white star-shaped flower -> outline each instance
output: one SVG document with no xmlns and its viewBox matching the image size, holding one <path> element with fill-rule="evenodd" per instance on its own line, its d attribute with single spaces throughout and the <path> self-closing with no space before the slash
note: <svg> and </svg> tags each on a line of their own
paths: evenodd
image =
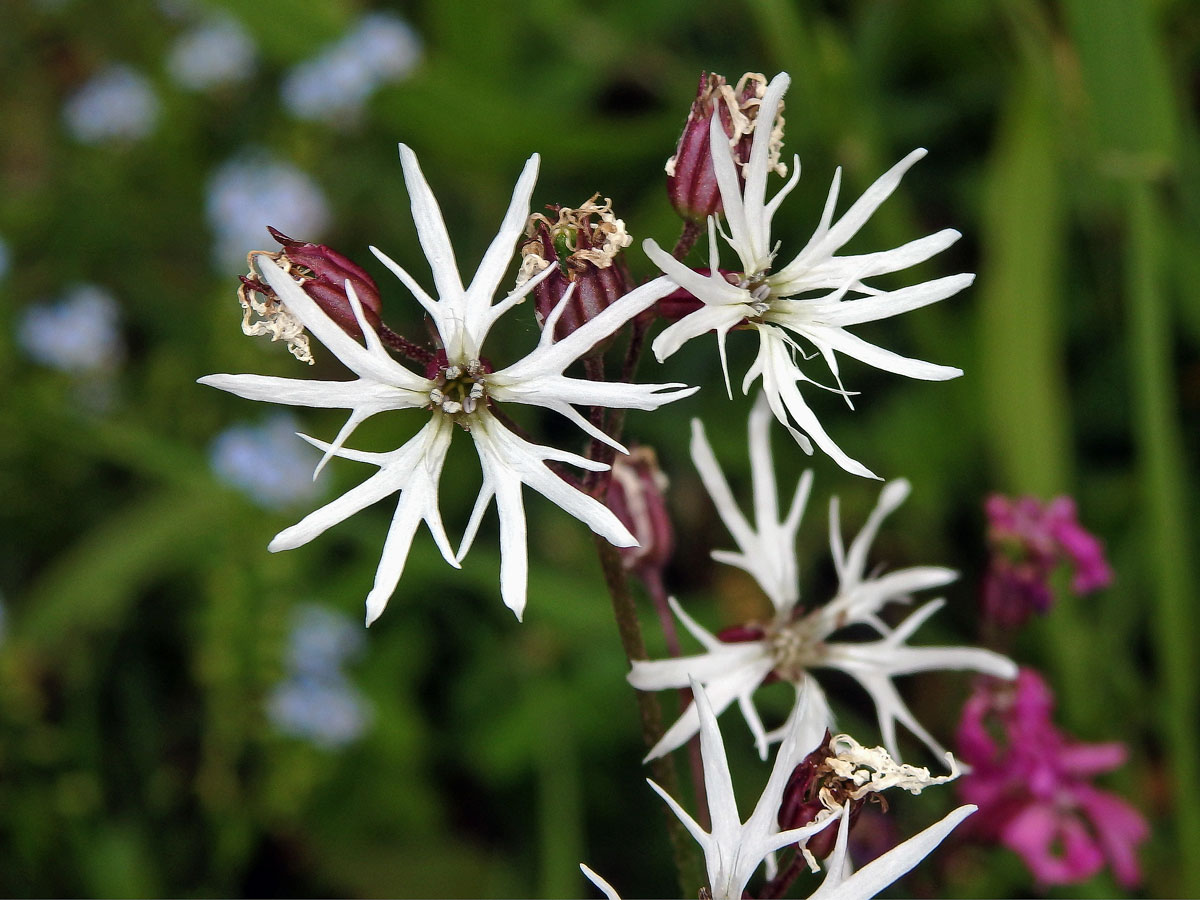
<svg viewBox="0 0 1200 900">
<path fill-rule="evenodd" d="M 830 503 L 830 542 L 839 583 L 835 598 L 805 613 L 796 606 L 799 598 L 795 539 L 811 482 L 810 472 L 803 475 L 785 520 L 778 520 L 776 483 L 769 441 L 770 412 L 761 396 L 750 415 L 749 434 L 756 526 L 752 527 L 737 505 L 709 445 L 701 422 L 693 419 L 692 456 L 703 481 L 740 552 L 714 551 L 713 558 L 744 568 L 758 582 L 775 607 L 771 621 L 756 628 L 761 638 L 725 643 L 686 614 L 674 598 L 669 601 L 678 618 L 704 648 L 702 654 L 654 661 L 634 661 L 628 679 L 636 689 L 653 690 L 687 687 L 693 678 L 703 684 L 718 714 L 736 700 L 752 732 L 762 759 L 779 732 L 768 734 L 753 703 L 753 695 L 770 673 L 795 684 L 798 694 L 809 684 L 821 693 L 810 673 L 819 668 L 839 669 L 858 681 L 874 701 L 885 746 L 897 759 L 896 723 L 902 723 L 940 757 L 946 751 L 912 715 L 894 685 L 894 677 L 930 670 L 972 670 L 1004 678 L 1016 677 L 1016 666 L 1004 656 L 976 647 L 909 647 L 906 640 L 944 603 L 941 599 L 928 602 L 893 629 L 877 615 L 887 603 L 910 603 L 912 592 L 943 586 L 958 577 L 954 570 L 920 565 L 883 574 L 866 574 L 867 554 L 882 521 L 908 497 L 909 485 L 904 479 L 886 484 L 874 511 L 848 549 L 843 546 L 836 497 Z M 692 704 L 668 730 L 647 758 L 657 758 L 686 743 L 699 729 L 698 709 Z M 832 641 L 836 632 L 855 624 L 869 625 L 880 637 L 873 641 Z"/>
<path fill-rule="evenodd" d="M 840 186 L 840 168 L 835 175 L 821 220 L 809 241 L 793 260 L 780 268 L 773 267 L 780 246 L 771 241 L 771 221 L 782 201 L 797 183 L 801 169 L 795 156 L 793 176 L 768 203 L 765 198 L 771 133 L 790 76 L 782 72 L 770 82 L 758 114 L 744 188 L 740 188 L 735 163 L 718 116 L 711 122 L 711 151 L 728 230 L 720 233 L 739 258 L 740 269 L 733 284 L 721 271 L 715 217 L 709 220 L 709 276 L 702 275 L 672 257 L 651 240 L 644 241 L 645 253 L 672 279 L 704 304 L 664 330 L 651 345 L 660 363 L 690 339 L 715 330 L 728 392 L 729 378 L 725 347 L 726 333 L 743 323 L 759 333 L 759 351 L 742 384 L 743 393 L 760 376 L 772 412 L 809 454 L 813 442 L 847 471 L 869 477 L 877 476 L 841 451 L 822 427 L 800 393 L 798 382 L 818 383 L 801 371 L 796 357 L 809 358 L 800 338 L 820 352 L 838 384 L 835 391 L 850 399 L 841 383 L 835 350 L 889 372 L 927 380 L 945 380 L 962 374 L 961 370 L 904 357 L 870 343 L 846 331 L 846 327 L 887 318 L 945 299 L 972 283 L 974 275 L 960 274 L 884 293 L 865 284 L 863 279 L 899 271 L 926 260 L 957 241 L 960 233 L 949 228 L 891 250 L 859 255 L 836 256 L 898 185 L 904 173 L 927 151 L 916 149 L 875 182 L 836 223 L 831 222 Z"/>
<path fill-rule="evenodd" d="M 784 729 L 784 738 L 766 785 L 750 817 L 743 823 L 738 812 L 728 761 L 715 714 L 703 687 L 693 680 L 692 685 L 698 717 L 704 780 L 712 826 L 708 833 L 675 800 L 653 781 L 648 782 L 677 816 L 704 852 L 710 894 L 713 900 L 739 900 L 758 867 L 774 852 L 797 842 L 802 848 L 810 837 L 838 820 L 839 832 L 835 847 L 826 863 L 827 874 L 813 898 L 870 898 L 900 877 L 926 857 L 954 827 L 977 808 L 970 805 L 959 807 L 939 822 L 889 851 L 859 871 L 851 874 L 847 853 L 849 815 L 845 809 L 827 810 L 803 827 L 780 832 L 777 816 L 791 772 L 824 740 L 827 710 L 823 710 L 824 698 L 814 684 L 799 693 L 797 703 Z M 585 875 L 611 900 L 620 900 L 613 887 L 585 866 L 580 866 Z"/>
<path fill-rule="evenodd" d="M 273 551 L 297 548 L 367 506 L 394 493 L 400 494 L 367 604 L 367 624 L 378 618 L 400 579 L 416 529 L 424 520 L 447 563 L 459 567 L 493 498 L 499 513 L 502 599 L 520 620 L 526 603 L 527 555 L 522 485 L 535 489 L 617 546 L 636 546 L 635 538 L 604 505 L 561 479 L 545 463 L 554 460 L 597 472 L 608 466 L 573 453 L 535 444 L 514 433 L 493 413 L 493 403 L 515 403 L 545 407 L 560 413 L 591 436 L 625 453 L 625 448 L 591 424 L 574 405 L 651 410 L 695 391 L 680 384 L 636 384 L 593 381 L 564 375 L 565 368 L 675 287 L 664 277 L 633 290 L 562 340 L 553 341 L 555 314 L 546 323 L 537 346 L 525 358 L 493 372 L 483 358 L 482 346 L 492 325 L 542 280 L 531 278 L 498 302 L 493 301 L 526 221 L 539 160 L 536 154 L 527 161 L 502 224 L 468 287 L 462 283 L 442 214 L 410 148 L 400 145 L 400 155 L 418 236 L 432 270 L 436 296 L 428 294 L 406 271 L 376 248 L 371 250 L 399 277 L 434 322 L 446 359 L 432 379 L 411 371 L 388 355 L 348 282 L 349 299 L 365 339 L 363 344 L 348 335 L 280 268 L 259 255 L 260 272 L 290 312 L 357 377 L 349 381 L 320 381 L 244 374 L 207 376 L 199 381 L 249 399 L 301 406 L 348 409 L 350 416 L 332 444 L 304 437 L 326 452 L 316 472 L 333 456 L 369 463 L 380 469 L 355 488 L 278 534 L 268 547 Z M 438 507 L 438 484 L 456 424 L 471 434 L 482 465 L 483 483 L 459 549 L 452 549 Z M 416 435 L 396 450 L 381 453 L 350 450 L 342 446 L 360 422 L 381 412 L 410 408 L 431 410 L 432 416 Z"/>
</svg>

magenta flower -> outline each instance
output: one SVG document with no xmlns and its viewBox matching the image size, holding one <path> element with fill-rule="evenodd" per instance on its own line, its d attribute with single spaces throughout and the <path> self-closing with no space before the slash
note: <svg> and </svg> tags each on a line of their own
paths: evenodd
<svg viewBox="0 0 1200 900">
<path fill-rule="evenodd" d="M 962 800 L 980 807 L 969 828 L 979 839 L 1001 843 L 1018 853 L 1041 886 L 1078 883 L 1091 877 L 1108 863 L 1118 881 L 1126 888 L 1136 885 L 1141 877 L 1135 847 L 1148 837 L 1148 826 L 1142 815 L 1122 799 L 1089 783 L 1093 777 L 1123 765 L 1128 753 L 1121 742 L 1087 744 L 1070 739 L 1052 723 L 1053 697 L 1042 677 L 1032 669 L 1022 668 L 1015 682 L 982 678 L 965 706 L 957 737 L 959 757 L 973 768 L 957 782 Z"/>
<path fill-rule="evenodd" d="M 992 553 L 983 588 L 983 610 L 986 618 L 1003 626 L 1017 627 L 1033 612 L 1045 613 L 1054 601 L 1049 579 L 1058 565 L 1068 562 L 1073 572 L 1071 588 L 1078 596 L 1109 586 L 1113 576 L 1100 541 L 1079 524 L 1074 499 L 1062 495 L 1045 504 L 1033 497 L 1009 498 L 994 493 L 984 502 L 989 524 L 988 539 Z"/>
</svg>

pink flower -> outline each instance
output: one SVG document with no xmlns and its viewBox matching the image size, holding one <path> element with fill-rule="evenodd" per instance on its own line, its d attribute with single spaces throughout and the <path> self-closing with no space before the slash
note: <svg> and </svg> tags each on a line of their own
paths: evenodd
<svg viewBox="0 0 1200 900">
<path fill-rule="evenodd" d="M 1062 563 L 1069 563 L 1073 571 L 1071 588 L 1078 596 L 1109 586 L 1114 577 L 1100 541 L 1079 524 L 1074 499 L 1064 495 L 1043 504 L 1034 497 L 1008 498 L 994 493 L 984 502 L 989 524 L 988 538 L 992 555 L 983 588 L 984 617 L 1001 625 L 1015 627 L 1023 623 L 1031 613 L 1048 611 L 1054 600 L 1049 582 L 1054 569 Z"/>
<path fill-rule="evenodd" d="M 982 678 L 965 706 L 957 737 L 960 758 L 973 768 L 957 782 L 962 800 L 980 806 L 969 827 L 980 839 L 1000 842 L 1019 854 L 1040 885 L 1071 884 L 1086 880 L 1108 864 L 1123 887 L 1135 886 L 1141 878 L 1135 847 L 1149 835 L 1144 817 L 1121 798 L 1093 786 L 1089 779 L 1123 765 L 1128 753 L 1120 742 L 1089 744 L 1074 741 L 1058 729 L 1051 720 L 1054 698 L 1040 674 L 1023 667 L 1014 683 Z"/>
</svg>

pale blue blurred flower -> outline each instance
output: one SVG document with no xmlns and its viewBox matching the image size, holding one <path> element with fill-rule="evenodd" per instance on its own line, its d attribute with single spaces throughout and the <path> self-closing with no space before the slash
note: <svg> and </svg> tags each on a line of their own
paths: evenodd
<svg viewBox="0 0 1200 900">
<path fill-rule="evenodd" d="M 289 667 L 294 674 L 316 677 L 339 676 L 342 664 L 360 654 L 364 645 L 363 628 L 358 622 L 340 611 L 316 604 L 306 603 L 294 608 L 292 629 L 289 637 L 288 656 Z"/>
<path fill-rule="evenodd" d="M 0 236 L 0 280 L 4 279 L 8 273 L 11 261 L 11 255 L 6 241 Z"/>
<path fill-rule="evenodd" d="M 253 40 L 240 22 L 231 17 L 224 17 L 195 28 L 179 37 L 169 52 L 167 66 L 173 78 L 183 87 L 197 91 L 244 81 L 251 75 L 255 67 L 256 47 Z"/>
<path fill-rule="evenodd" d="M 355 121 L 368 98 L 379 86 L 405 78 L 420 61 L 422 50 L 420 38 L 407 22 L 395 15 L 380 12 L 363 16 L 354 28 L 315 57 L 294 67 L 284 80 L 281 90 L 284 105 L 297 117 L 306 120 L 342 123 Z"/>
<path fill-rule="evenodd" d="M 300 425 L 292 415 L 282 413 L 271 416 L 261 424 L 243 423 L 229 427 L 218 435 L 210 445 L 210 464 L 215 475 L 222 481 L 242 491 L 261 507 L 274 510 L 283 509 L 297 503 L 308 501 L 320 491 L 312 478 L 320 454 L 295 435 Z"/>
<path fill-rule="evenodd" d="M 71 374 L 93 374 L 115 368 L 125 353 L 119 326 L 120 310 L 117 302 L 109 292 L 94 285 L 82 284 L 70 288 L 57 302 L 32 305 L 25 310 L 17 326 L 17 340 L 27 355 L 36 362 Z"/>
<path fill-rule="evenodd" d="M 209 177 L 206 205 L 207 216 L 216 238 L 215 255 L 221 265 L 243 264 L 248 251 L 273 245 L 265 226 L 271 225 L 302 240 L 316 240 L 327 226 L 331 217 L 325 194 L 309 176 L 292 165 L 263 156 L 251 156 L 229 160 Z"/>
<path fill-rule="evenodd" d="M 315 678 L 307 676 L 294 676 L 278 684 L 267 700 L 268 716 L 280 731 L 291 736 L 302 738 L 327 749 L 340 748 L 358 739 L 366 730 L 372 719 L 371 709 L 360 693 L 341 674 L 333 677 Z"/>
<path fill-rule="evenodd" d="M 333 53 L 326 53 L 297 65 L 286 76 L 281 88 L 282 99 L 285 106 L 298 118 L 310 121 L 352 121 L 358 117 L 366 100 L 374 89 L 374 81 L 369 68 L 359 58 L 340 51 Z"/>
<path fill-rule="evenodd" d="M 364 16 L 353 30 L 342 41 L 347 51 L 359 56 L 373 74 L 378 84 L 401 80 L 409 75 L 421 60 L 422 44 L 419 36 L 407 22 L 398 16 L 385 12 L 376 12 Z"/>
<path fill-rule="evenodd" d="M 72 95 L 63 106 L 62 115 L 68 132 L 80 143 L 95 144 L 110 141 L 135 141 L 146 137 L 154 130 L 159 112 L 159 101 L 149 81 L 142 75 L 130 67 L 122 64 L 112 64 L 95 75 Z"/>
</svg>

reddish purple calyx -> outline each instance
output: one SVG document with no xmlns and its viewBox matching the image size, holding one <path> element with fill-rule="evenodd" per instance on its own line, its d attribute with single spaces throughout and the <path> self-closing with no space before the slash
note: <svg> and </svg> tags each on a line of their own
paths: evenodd
<svg viewBox="0 0 1200 900">
<path fill-rule="evenodd" d="M 638 541 L 638 546 L 619 549 L 625 568 L 643 575 L 651 570 L 661 574 L 668 563 L 673 550 L 674 536 L 665 494 L 668 483 L 657 462 L 657 457 L 651 447 L 632 447 L 629 456 L 618 456 L 613 463 L 612 474 L 605 498 L 605 503 Z"/>
<path fill-rule="evenodd" d="M 363 335 L 347 293 L 348 282 L 362 306 L 364 318 L 377 332 L 381 325 L 381 301 L 378 287 L 366 271 L 347 257 L 327 246 L 294 239 L 268 225 L 268 231 L 283 248 L 282 252 L 267 254 L 284 268 L 333 321 L 354 338 L 362 340 Z M 242 278 L 243 284 L 249 288 L 277 300 L 272 289 L 253 272 Z"/>
</svg>

